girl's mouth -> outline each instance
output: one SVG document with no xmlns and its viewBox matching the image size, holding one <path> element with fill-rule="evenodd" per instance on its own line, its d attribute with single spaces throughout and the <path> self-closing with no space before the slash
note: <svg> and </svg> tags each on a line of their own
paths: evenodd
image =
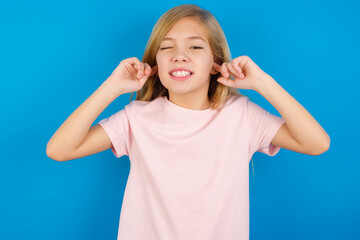
<svg viewBox="0 0 360 240">
<path fill-rule="evenodd" d="M 186 76 L 183 76 L 177 77 L 171 74 L 170 73 L 171 78 L 177 81 L 183 81 L 188 79 L 192 77 L 191 76 L 194 74 L 192 73 Z"/>
</svg>

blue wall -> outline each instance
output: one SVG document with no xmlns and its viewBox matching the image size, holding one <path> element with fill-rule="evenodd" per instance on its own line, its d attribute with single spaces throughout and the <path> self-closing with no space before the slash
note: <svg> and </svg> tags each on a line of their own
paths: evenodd
<svg viewBox="0 0 360 240">
<path fill-rule="evenodd" d="M 157 19 L 171 7 L 188 2 L 174 1 L 58 1 L 38 1 L 10 1 L 0 3 L 0 55 L 1 103 L 0 202 L 0 239 L 72 240 L 79 239 L 116 239 L 122 200 L 130 167 L 127 155 L 118 159 L 108 150 L 88 157 L 66 162 L 58 162 L 46 157 L 46 144 L 54 133 L 72 112 L 94 92 L 124 58 L 135 57 L 141 58 L 148 38 Z M 331 143 L 330 150 L 320 156 L 310 156 L 282 149 L 274 158 L 258 152 L 254 156 L 254 174 L 250 163 L 250 238 L 254 240 L 273 239 L 360 239 L 359 157 L 355 150 L 359 148 L 355 138 L 359 136 L 359 40 L 360 4 L 356 1 L 309 1 L 266 1 L 255 0 L 225 2 L 195 1 L 191 2 L 211 11 L 222 26 L 227 38 L 233 58 L 246 54 L 306 108 L 330 135 Z M 129 103 L 130 93 L 119 97 L 99 116 L 96 122 L 111 115 Z M 256 92 L 249 90 L 239 90 L 254 101 L 274 114 L 279 115 L 275 108 Z"/>
</svg>

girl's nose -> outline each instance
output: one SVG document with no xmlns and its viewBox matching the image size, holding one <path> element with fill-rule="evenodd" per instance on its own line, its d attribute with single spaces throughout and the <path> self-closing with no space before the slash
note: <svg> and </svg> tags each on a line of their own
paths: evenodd
<svg viewBox="0 0 360 240">
<path fill-rule="evenodd" d="M 187 55 L 186 54 L 183 50 L 178 50 L 174 53 L 173 60 L 174 61 L 187 61 L 189 60 Z"/>
</svg>

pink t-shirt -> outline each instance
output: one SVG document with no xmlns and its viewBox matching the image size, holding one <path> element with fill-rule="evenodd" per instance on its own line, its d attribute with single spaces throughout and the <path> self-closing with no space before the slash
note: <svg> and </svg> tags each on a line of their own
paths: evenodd
<svg viewBox="0 0 360 240">
<path fill-rule="evenodd" d="M 150 102 L 134 100 L 116 113 L 98 123 L 105 129 L 112 143 L 111 151 L 119 158 L 124 155 L 129 156 L 131 166 L 123 201 L 118 232 L 118 240 L 242 240 L 249 239 L 249 162 L 253 154 L 258 151 L 273 157 L 281 148 L 270 143 L 285 120 L 270 113 L 244 96 L 232 95 L 221 109 L 192 110 L 181 107 L 171 102 L 164 95 Z"/>
</svg>

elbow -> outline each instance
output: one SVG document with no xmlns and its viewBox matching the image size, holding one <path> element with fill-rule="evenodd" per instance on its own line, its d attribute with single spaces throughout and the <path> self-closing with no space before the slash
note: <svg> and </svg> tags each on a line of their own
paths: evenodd
<svg viewBox="0 0 360 240">
<path fill-rule="evenodd" d="M 328 140 L 324 141 L 320 146 L 316 148 L 312 151 L 311 155 L 320 155 L 324 153 L 329 150 L 330 146 L 330 139 L 328 136 Z"/>
<path fill-rule="evenodd" d="M 54 153 L 51 149 L 47 147 L 46 149 L 46 153 L 47 157 L 48 157 L 53 160 L 61 162 L 64 161 L 59 155 Z"/>
<path fill-rule="evenodd" d="M 62 161 L 64 160 L 62 159 L 60 154 L 58 154 L 59 152 L 58 150 L 54 145 L 51 139 L 50 138 L 50 142 L 49 140 L 46 146 L 46 153 L 47 157 L 48 157 L 53 160 L 61 162 Z"/>
</svg>

